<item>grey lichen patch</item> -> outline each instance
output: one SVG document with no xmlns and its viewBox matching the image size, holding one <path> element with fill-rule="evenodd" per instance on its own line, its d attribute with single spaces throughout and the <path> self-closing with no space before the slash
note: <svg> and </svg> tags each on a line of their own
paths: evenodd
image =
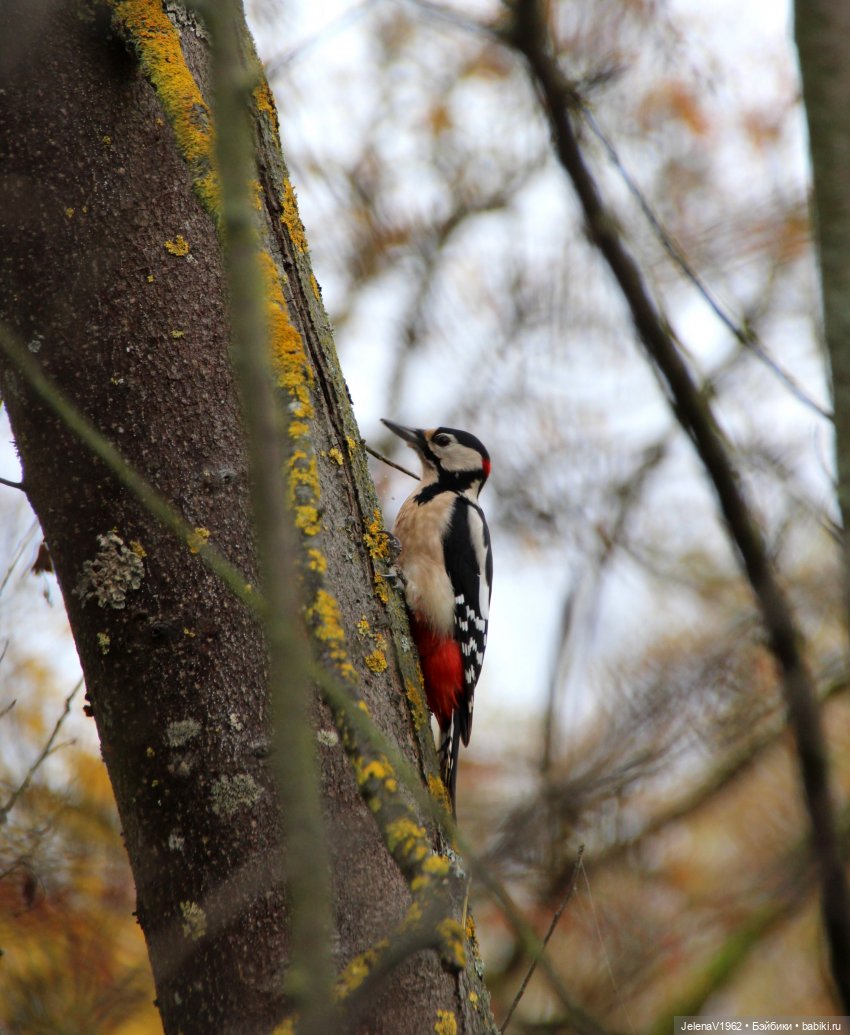
<svg viewBox="0 0 850 1035">
<path fill-rule="evenodd" d="M 81 577 L 74 591 L 84 602 L 94 598 L 101 608 L 124 609 L 128 592 L 139 588 L 144 575 L 143 550 L 137 542 L 128 547 L 113 529 L 108 533 L 97 537 L 99 549 L 94 559 L 83 562 Z"/>
<path fill-rule="evenodd" d="M 197 903 L 190 901 L 182 901 L 179 906 L 183 919 L 183 933 L 186 938 L 196 941 L 204 937 L 207 927 L 206 913 Z"/>
<path fill-rule="evenodd" d="M 190 718 L 171 722 L 167 727 L 165 733 L 165 739 L 168 746 L 172 748 L 178 748 L 183 746 L 198 735 L 201 730 L 201 725 L 197 720 Z"/>
<path fill-rule="evenodd" d="M 339 742 L 339 736 L 336 730 L 332 729 L 320 729 L 315 736 L 321 745 L 331 747 L 337 745 Z"/>
<path fill-rule="evenodd" d="M 169 764 L 167 768 L 169 772 L 177 776 L 186 777 L 190 775 L 195 767 L 197 759 L 194 756 L 190 755 L 182 758 L 176 763 Z"/>
<path fill-rule="evenodd" d="M 178 830 L 174 830 L 169 834 L 167 843 L 170 850 L 173 851 L 182 852 L 185 845 L 185 838 Z"/>
<path fill-rule="evenodd" d="M 182 26 L 189 28 L 198 38 L 209 41 L 210 37 L 197 15 L 182 3 L 166 2 L 164 6 L 169 19 L 178 29 Z"/>
<path fill-rule="evenodd" d="M 252 806 L 260 797 L 262 790 L 250 774 L 243 773 L 232 776 L 223 776 L 214 783 L 212 789 L 212 809 L 218 816 L 229 816 L 242 809 Z"/>
</svg>

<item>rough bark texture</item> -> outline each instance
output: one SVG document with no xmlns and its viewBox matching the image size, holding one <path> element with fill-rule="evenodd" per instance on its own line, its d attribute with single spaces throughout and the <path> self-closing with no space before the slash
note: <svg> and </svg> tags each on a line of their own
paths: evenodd
<svg viewBox="0 0 850 1035">
<path fill-rule="evenodd" d="M 59 387 L 198 531 L 197 543 L 182 543 L 164 531 L 35 395 L 13 363 L 0 358 L 3 389 L 24 468 L 25 486 L 54 558 L 115 794 L 137 887 L 139 919 L 148 942 L 166 1032 L 267 1032 L 286 1015 L 286 898 L 279 876 L 280 841 L 269 754 L 265 651 L 256 621 L 203 565 L 196 548 L 207 539 L 256 583 L 241 425 L 228 357 L 228 334 L 209 150 L 205 32 L 176 4 L 129 0 L 99 6 L 6 0 L 0 20 L 0 314 Z M 279 149 L 274 105 L 262 83 L 255 92 L 260 216 L 265 228 L 270 316 L 293 445 L 289 483 L 301 538 L 307 622 L 327 669 L 355 689 L 378 726 L 424 774 L 434 776 L 434 752 L 399 600 L 377 578 L 385 556 L 382 525 Z M 371 814 L 381 815 L 379 787 L 368 810 L 361 795 L 378 770 L 352 769 L 331 711 L 316 704 L 317 740 L 333 858 L 335 953 L 343 996 L 368 972 L 372 948 L 398 930 L 413 900 L 393 840 Z M 396 1035 L 493 1029 L 474 958 L 460 973 L 428 950 L 403 962 L 366 1007 L 357 1030 Z M 426 823 L 418 832 L 439 849 L 438 835 Z"/>
</svg>

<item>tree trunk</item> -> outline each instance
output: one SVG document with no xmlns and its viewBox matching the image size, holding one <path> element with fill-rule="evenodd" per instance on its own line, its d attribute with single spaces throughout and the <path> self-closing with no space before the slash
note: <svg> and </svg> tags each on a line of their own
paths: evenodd
<svg viewBox="0 0 850 1035">
<path fill-rule="evenodd" d="M 167 531 L 35 392 L 17 364 L 0 358 L 3 389 L 23 465 L 25 490 L 41 522 L 63 593 L 120 815 L 166 1032 L 268 1032 L 287 1015 L 287 899 L 280 873 L 281 837 L 271 765 L 265 645 L 255 617 L 203 562 L 203 544 L 213 544 L 253 584 L 257 584 L 241 419 L 229 359 L 207 79 L 208 35 L 185 8 L 152 0 L 115 0 L 109 5 L 7 1 L 0 12 L 0 318 L 65 396 L 175 508 L 196 533 L 184 542 Z M 307 624 L 322 664 L 425 778 L 436 774 L 434 751 L 400 601 L 381 579 L 387 553 L 380 517 L 280 152 L 274 106 L 264 82 L 253 93 L 267 303 L 291 442 L 288 485 L 298 525 Z M 401 931 L 427 875 L 421 853 L 448 889 L 439 833 L 393 786 L 389 764 L 347 725 L 346 710 L 316 701 L 315 713 L 333 877 L 334 955 L 343 1000 L 373 968 L 392 964 L 382 942 Z M 476 959 L 453 952 L 449 935 L 402 961 L 362 1006 L 356 1030 L 395 1035 L 493 1030 Z M 457 895 L 454 922 L 440 930 L 459 934 Z"/>
<path fill-rule="evenodd" d="M 813 221 L 821 274 L 825 342 L 830 365 L 835 425 L 836 468 L 838 479 L 838 498 L 842 519 L 845 598 L 850 609 L 850 192 L 847 179 L 850 157 L 850 6 L 826 0 L 795 4 L 795 35 L 802 79 L 813 177 Z"/>
</svg>

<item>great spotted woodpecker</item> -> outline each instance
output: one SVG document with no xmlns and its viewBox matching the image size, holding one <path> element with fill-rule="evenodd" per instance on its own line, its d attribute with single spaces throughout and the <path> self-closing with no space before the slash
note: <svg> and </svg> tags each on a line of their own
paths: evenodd
<svg viewBox="0 0 850 1035">
<path fill-rule="evenodd" d="M 411 629 L 419 653 L 428 704 L 440 727 L 440 771 L 454 810 L 459 742 L 468 745 L 471 732 L 474 692 L 481 670 L 486 645 L 493 569 L 489 528 L 477 498 L 491 471 L 488 451 L 476 437 L 464 431 L 443 427 L 430 430 L 407 428 L 386 420 L 382 422 L 418 454 L 422 467 L 421 480 L 400 509 L 393 532 L 401 544 L 398 562 L 405 584 L 405 595 L 411 618 Z"/>
</svg>

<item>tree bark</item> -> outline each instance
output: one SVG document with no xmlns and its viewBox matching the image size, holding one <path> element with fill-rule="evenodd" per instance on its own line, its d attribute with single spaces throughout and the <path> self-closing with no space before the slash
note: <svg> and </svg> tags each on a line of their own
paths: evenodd
<svg viewBox="0 0 850 1035">
<path fill-rule="evenodd" d="M 31 501 L 54 559 L 120 815 L 165 1032 L 269 1032 L 288 1015 L 289 908 L 281 870 L 282 837 L 271 765 L 266 650 L 255 615 L 203 563 L 203 545 L 212 544 L 254 585 L 258 584 L 239 405 L 231 371 L 208 91 L 208 38 L 195 16 L 178 5 L 141 0 L 97 4 L 6 1 L 0 15 L 0 317 L 51 380 L 197 532 L 184 542 L 169 533 L 35 392 L 9 356 L 0 358 L 0 375 Z M 286 486 L 295 515 L 306 625 L 325 673 L 349 694 L 424 777 L 436 777 L 434 750 L 401 603 L 380 578 L 388 557 L 383 528 L 280 151 L 274 105 L 263 81 L 253 91 L 261 261 L 279 388 L 288 416 L 290 459 Z M 473 1032 L 493 1030 L 477 959 L 457 949 L 459 911 L 420 943 L 437 946 L 396 961 L 385 950 L 414 915 L 421 887 L 433 885 L 435 904 L 452 888 L 442 836 L 396 787 L 390 766 L 348 723 L 345 708 L 315 700 L 314 714 L 333 882 L 334 956 L 341 1001 L 382 967 L 393 970 L 360 1006 L 351 1030 L 403 1035 L 435 1030 Z"/>
</svg>

